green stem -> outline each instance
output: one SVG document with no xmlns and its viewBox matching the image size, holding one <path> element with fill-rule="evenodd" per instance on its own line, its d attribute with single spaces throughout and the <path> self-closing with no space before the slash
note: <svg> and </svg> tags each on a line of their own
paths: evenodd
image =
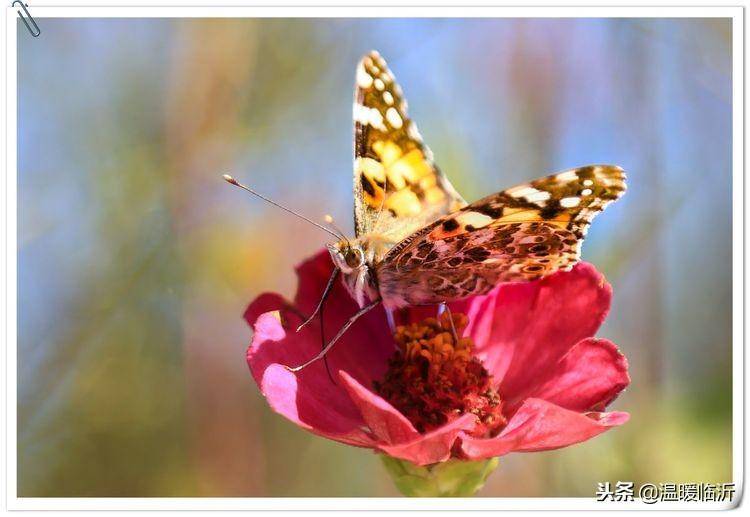
<svg viewBox="0 0 750 517">
<path fill-rule="evenodd" d="M 479 461 L 450 460 L 445 462 L 422 467 L 404 460 L 400 460 L 383 454 L 381 458 L 385 467 L 399 490 L 403 495 L 411 497 L 465 497 L 472 496 L 483 487 L 489 474 L 498 466 L 499 462 L 498 458 Z"/>
</svg>

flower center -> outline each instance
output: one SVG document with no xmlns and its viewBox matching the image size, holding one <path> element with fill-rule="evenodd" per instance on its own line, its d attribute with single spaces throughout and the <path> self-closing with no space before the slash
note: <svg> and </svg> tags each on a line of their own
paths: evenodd
<svg viewBox="0 0 750 517">
<path fill-rule="evenodd" d="M 396 353 L 389 359 L 387 371 L 382 381 L 373 383 L 376 392 L 390 403 L 409 419 L 418 431 L 424 433 L 448 423 L 466 413 L 477 415 L 478 425 L 470 434 L 477 437 L 495 436 L 507 423 L 502 413 L 503 403 L 497 391 L 492 384 L 492 378 L 479 359 L 472 355 L 473 341 L 468 337 L 460 337 L 457 343 L 453 335 L 461 336 L 468 323 L 468 318 L 462 314 L 453 314 L 453 327 L 448 313 L 444 313 L 439 319 L 429 318 L 421 322 L 397 327 L 394 337 L 398 347 Z"/>
</svg>

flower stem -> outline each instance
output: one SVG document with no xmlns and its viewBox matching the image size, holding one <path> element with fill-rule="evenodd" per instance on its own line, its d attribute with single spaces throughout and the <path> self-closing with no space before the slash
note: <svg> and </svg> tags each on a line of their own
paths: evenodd
<svg viewBox="0 0 750 517">
<path fill-rule="evenodd" d="M 484 485 L 488 476 L 499 464 L 498 458 L 492 458 L 488 460 L 476 461 L 452 460 L 427 466 L 419 466 L 404 460 L 382 455 L 381 458 L 386 469 L 390 475 L 399 491 L 404 495 L 410 497 L 466 497 L 475 495 Z"/>
</svg>

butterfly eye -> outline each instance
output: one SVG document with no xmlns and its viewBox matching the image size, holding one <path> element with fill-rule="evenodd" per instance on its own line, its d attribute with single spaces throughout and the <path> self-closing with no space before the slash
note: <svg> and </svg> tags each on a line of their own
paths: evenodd
<svg viewBox="0 0 750 517">
<path fill-rule="evenodd" d="M 356 248 L 350 248 L 345 255 L 345 259 L 348 266 L 353 268 L 361 266 L 363 259 L 363 255 L 361 250 Z"/>
</svg>

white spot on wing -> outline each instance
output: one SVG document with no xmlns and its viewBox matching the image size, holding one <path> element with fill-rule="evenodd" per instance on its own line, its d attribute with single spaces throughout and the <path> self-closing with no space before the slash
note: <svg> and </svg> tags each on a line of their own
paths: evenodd
<svg viewBox="0 0 750 517">
<path fill-rule="evenodd" d="M 387 105 L 393 105 L 394 101 L 393 97 L 391 93 L 387 91 L 386 90 L 383 94 L 383 98 Z"/>
<path fill-rule="evenodd" d="M 527 197 L 539 192 L 536 188 L 530 186 L 524 185 L 525 186 L 516 187 L 508 190 L 507 193 L 510 194 L 513 198 Z"/>
<path fill-rule="evenodd" d="M 402 128 L 403 122 L 398 112 L 395 108 L 391 107 L 386 111 L 386 118 L 391 126 L 397 129 Z"/>
<path fill-rule="evenodd" d="M 555 179 L 562 182 L 575 180 L 579 177 L 578 176 L 575 170 L 570 170 L 572 171 L 568 171 L 555 175 Z"/>
<path fill-rule="evenodd" d="M 360 104 L 355 102 L 353 106 L 353 119 L 357 122 L 366 125 L 369 123 L 369 108 L 366 107 Z"/>
<path fill-rule="evenodd" d="M 422 142 L 424 140 L 423 139 L 418 129 L 416 124 L 414 122 L 410 122 L 408 125 L 407 129 L 407 133 L 409 137 L 418 142 Z"/>
<path fill-rule="evenodd" d="M 580 198 L 578 197 L 565 197 L 567 198 L 562 198 L 560 201 L 560 205 L 565 208 L 572 208 L 578 206 L 580 202 Z"/>
<path fill-rule="evenodd" d="M 378 78 L 374 80 L 374 82 L 375 88 L 380 91 L 382 91 L 385 87 L 384 82 L 380 79 Z"/>
<path fill-rule="evenodd" d="M 592 194 L 593 192 L 592 190 L 587 188 L 581 191 L 581 195 L 586 196 L 588 196 Z"/>
<path fill-rule="evenodd" d="M 369 122 L 371 126 L 375 128 L 384 132 L 388 130 L 385 127 L 382 115 L 377 109 L 373 108 L 370 111 L 370 118 Z"/>
<path fill-rule="evenodd" d="M 384 132 L 387 131 L 381 113 L 376 109 L 367 107 L 357 103 L 355 103 L 353 107 L 353 119 L 357 122 L 364 125 L 369 125 Z"/>
<path fill-rule="evenodd" d="M 533 194 L 526 196 L 526 200 L 529 202 L 536 203 L 544 202 L 550 199 L 551 195 L 548 191 L 540 191 L 538 190 Z"/>
<path fill-rule="evenodd" d="M 373 81 L 373 77 L 366 71 L 362 63 L 357 67 L 356 76 L 356 81 L 358 86 L 362 88 L 368 88 L 372 85 Z"/>
</svg>

